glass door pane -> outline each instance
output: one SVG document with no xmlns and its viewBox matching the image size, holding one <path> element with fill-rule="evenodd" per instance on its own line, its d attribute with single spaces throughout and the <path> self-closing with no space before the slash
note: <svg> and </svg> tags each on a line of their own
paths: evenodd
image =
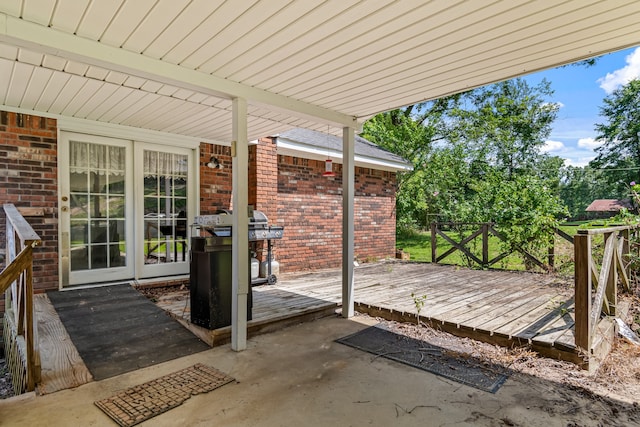
<svg viewBox="0 0 640 427">
<path fill-rule="evenodd" d="M 125 147 L 96 145 L 85 142 L 71 141 L 70 150 L 70 271 L 101 269 L 126 266 L 125 205 Z"/>
<path fill-rule="evenodd" d="M 144 193 L 143 197 L 144 215 L 143 227 L 144 231 L 144 265 L 155 264 L 184 263 L 188 260 L 187 234 L 188 206 L 187 202 L 188 174 L 189 155 L 185 154 L 173 153 L 144 149 L 143 154 L 143 183 Z"/>
</svg>

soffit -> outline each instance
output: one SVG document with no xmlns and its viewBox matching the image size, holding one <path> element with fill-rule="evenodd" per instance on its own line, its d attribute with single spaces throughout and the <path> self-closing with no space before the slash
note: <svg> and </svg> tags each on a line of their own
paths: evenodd
<svg viewBox="0 0 640 427">
<path fill-rule="evenodd" d="M 253 139 L 296 127 L 335 132 L 352 118 L 362 121 L 376 113 L 451 94 L 501 80 L 640 44 L 640 2 L 620 0 L 527 1 L 451 0 L 365 0 L 273 0 L 267 1 L 163 0 L 4 0 L 0 5 L 0 104 L 10 107 L 181 134 L 213 141 L 231 140 L 231 96 L 244 96 L 249 101 L 249 137 Z"/>
</svg>

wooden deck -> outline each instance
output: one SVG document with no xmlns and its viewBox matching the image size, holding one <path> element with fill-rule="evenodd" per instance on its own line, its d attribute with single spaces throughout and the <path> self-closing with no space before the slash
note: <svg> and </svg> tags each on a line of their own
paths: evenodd
<svg viewBox="0 0 640 427">
<path fill-rule="evenodd" d="M 355 271 L 355 305 L 357 311 L 392 320 L 415 321 L 418 314 L 422 322 L 456 335 L 484 341 L 503 346 L 528 345 L 543 355 L 565 360 L 578 361 L 573 332 L 573 288 L 571 282 L 564 282 L 553 276 L 531 273 L 471 270 L 443 265 L 392 262 L 378 264 L 364 265 Z M 301 292 L 315 294 L 318 284 L 290 277 L 282 286 L 294 286 Z M 339 274 L 335 282 L 336 292 L 340 291 L 340 279 Z M 419 312 L 417 298 L 423 299 L 424 303 Z"/>
<path fill-rule="evenodd" d="M 392 320 L 415 322 L 419 305 L 411 294 L 418 298 L 425 297 L 419 315 L 422 322 L 456 335 L 510 347 L 526 345 L 545 356 L 581 363 L 580 355 L 576 349 L 574 336 L 573 285 L 571 281 L 562 280 L 552 275 L 518 272 L 469 270 L 452 266 L 392 261 L 361 265 L 355 269 L 355 305 L 357 311 Z M 331 313 L 339 307 L 341 298 L 341 270 L 282 275 L 277 285 L 253 287 L 253 320 L 247 322 L 250 336 L 282 322 L 290 323 Z M 196 334 L 211 345 L 229 341 L 230 327 L 208 332 L 189 323 L 188 294 L 185 290 L 182 296 L 173 295 L 159 301 L 160 305 L 171 312 Z"/>
</svg>

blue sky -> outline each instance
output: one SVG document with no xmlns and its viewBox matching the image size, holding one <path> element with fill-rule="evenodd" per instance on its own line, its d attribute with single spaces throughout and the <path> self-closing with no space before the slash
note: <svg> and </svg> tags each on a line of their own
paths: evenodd
<svg viewBox="0 0 640 427">
<path fill-rule="evenodd" d="M 559 103 L 560 108 L 549 139 L 543 148 L 545 152 L 565 159 L 565 165 L 584 166 L 596 156 L 593 149 L 601 144 L 595 140 L 596 133 L 594 129 L 594 123 L 604 123 L 603 118 L 599 116 L 599 109 L 604 98 L 614 90 L 634 78 L 640 77 L 640 48 L 633 48 L 605 55 L 600 58 L 594 67 L 572 66 L 535 73 L 524 77 L 530 84 L 537 84 L 544 78 L 550 81 L 555 94 L 552 101 Z"/>
</svg>

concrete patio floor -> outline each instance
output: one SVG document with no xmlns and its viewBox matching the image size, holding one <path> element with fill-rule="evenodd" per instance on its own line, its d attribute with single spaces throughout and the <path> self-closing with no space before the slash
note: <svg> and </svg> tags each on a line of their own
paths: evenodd
<svg viewBox="0 0 640 427">
<path fill-rule="evenodd" d="M 569 425 L 596 426 L 606 419 L 608 425 L 616 425 L 601 397 L 594 405 L 584 398 L 584 394 L 555 383 L 520 374 L 512 375 L 496 394 L 491 394 L 379 357 L 336 343 L 335 339 L 356 332 L 376 322 L 366 315 L 348 319 L 332 316 L 249 339 L 247 351 L 234 352 L 226 345 L 101 381 L 91 382 L 76 388 L 41 396 L 32 393 L 0 401 L 0 426 L 113 426 L 117 425 L 94 405 L 94 401 L 106 398 L 126 388 L 146 382 L 198 363 L 204 363 L 233 376 L 237 381 L 205 394 L 194 396 L 182 405 L 141 424 L 145 426 L 321 426 L 330 425 L 353 426 L 565 426 Z"/>
</svg>

